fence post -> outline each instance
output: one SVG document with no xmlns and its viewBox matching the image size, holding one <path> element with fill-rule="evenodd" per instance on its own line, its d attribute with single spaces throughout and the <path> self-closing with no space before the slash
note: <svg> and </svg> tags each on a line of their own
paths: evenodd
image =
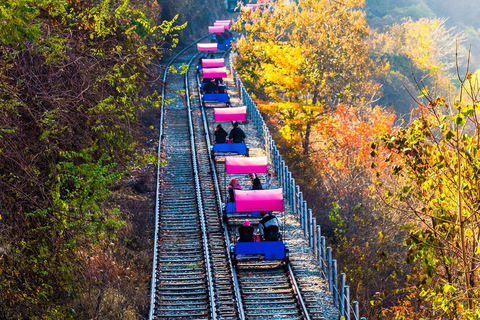
<svg viewBox="0 0 480 320">
<path fill-rule="evenodd" d="M 359 314 L 359 305 L 358 301 L 354 301 L 353 304 L 353 310 L 354 316 L 354 320 L 358 320 L 360 319 Z"/>
<path fill-rule="evenodd" d="M 344 316 L 345 310 L 345 306 L 344 291 L 346 280 L 346 275 L 345 273 L 341 273 L 340 278 L 340 297 L 339 302 L 340 302 L 339 306 L 340 316 Z"/>
<path fill-rule="evenodd" d="M 298 218 L 299 215 L 299 211 L 298 211 L 300 200 L 300 190 L 298 185 L 296 185 L 295 188 L 295 204 L 294 211 Z M 293 182 L 295 182 L 295 180 L 293 177 Z"/>
<path fill-rule="evenodd" d="M 314 256 L 316 259 L 317 251 L 317 231 L 316 218 L 312 218 L 312 247 Z"/>
<path fill-rule="evenodd" d="M 308 219 L 308 215 L 307 204 L 305 200 L 303 202 L 303 218 L 304 222 L 303 226 L 304 232 L 304 237 L 307 238 L 308 236 L 308 226 L 309 222 Z"/>
<path fill-rule="evenodd" d="M 312 210 L 310 209 L 308 209 L 308 234 L 309 244 L 310 248 L 313 248 L 313 223 Z"/>
<path fill-rule="evenodd" d="M 333 289 L 334 305 L 338 307 L 338 295 L 337 276 L 337 261 L 338 260 L 334 259 L 332 261 L 332 268 L 333 266 L 332 273 L 332 279 Z"/>
<path fill-rule="evenodd" d="M 299 186 L 297 186 L 297 189 L 299 192 L 298 210 L 297 213 L 300 221 L 300 225 L 303 227 L 302 207 L 303 205 L 303 193 L 300 191 L 299 190 Z"/>
<path fill-rule="evenodd" d="M 320 260 L 321 262 L 320 255 L 320 245 L 321 229 L 320 225 L 317 225 L 316 228 L 316 246 L 315 253 L 319 262 L 319 266 L 321 266 Z"/>
<path fill-rule="evenodd" d="M 349 286 L 345 286 L 344 290 L 345 296 L 345 318 L 346 320 L 350 320 L 350 301 Z"/>
<path fill-rule="evenodd" d="M 331 247 L 327 247 L 327 257 L 328 273 L 328 277 L 329 291 L 332 292 L 333 292 L 332 273 L 332 254 Z"/>
<path fill-rule="evenodd" d="M 295 185 L 293 181 L 292 180 L 292 175 L 290 171 L 288 172 L 289 190 L 289 200 L 290 204 L 294 209 L 294 193 Z"/>
<path fill-rule="evenodd" d="M 323 275 L 324 279 L 325 279 L 327 275 L 326 268 L 326 258 L 325 241 L 325 236 L 321 236 L 321 249 L 322 267 Z"/>
</svg>

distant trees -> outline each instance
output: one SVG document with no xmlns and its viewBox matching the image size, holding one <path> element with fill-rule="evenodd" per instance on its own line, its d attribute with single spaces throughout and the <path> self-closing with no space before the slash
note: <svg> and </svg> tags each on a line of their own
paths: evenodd
<svg viewBox="0 0 480 320">
<path fill-rule="evenodd" d="M 149 72 L 150 62 L 160 57 L 166 40 L 175 40 L 177 31 L 182 28 L 166 20 L 158 27 L 152 19 L 126 1 L 24 0 L 7 0 L 0 4 L 0 122 L 0 319 L 22 319 L 76 318 L 82 310 L 75 310 L 74 303 L 95 279 L 87 279 L 86 272 L 91 261 L 91 253 L 104 246 L 124 224 L 115 203 L 107 203 L 112 185 L 121 178 L 125 170 L 140 160 L 134 152 L 135 142 L 133 138 L 137 126 L 136 120 L 145 105 L 158 105 L 158 94 L 146 87 L 149 77 L 156 79 Z"/>
<path fill-rule="evenodd" d="M 454 62 L 457 48 L 456 44 L 462 41 L 463 37 L 452 29 L 445 28 L 445 20 L 422 18 L 416 21 L 409 19 L 404 20 L 403 22 L 384 27 L 381 31 L 373 31 L 370 40 L 372 57 L 382 66 L 377 70 L 378 81 L 382 84 L 383 96 L 378 102 L 384 105 L 393 105 L 398 113 L 403 115 L 410 113 L 410 106 L 412 102 L 410 94 L 417 91 L 413 77 L 438 94 L 444 96 L 448 95 L 452 91 L 455 68 Z M 462 63 L 466 61 L 466 52 L 460 52 Z"/>
</svg>

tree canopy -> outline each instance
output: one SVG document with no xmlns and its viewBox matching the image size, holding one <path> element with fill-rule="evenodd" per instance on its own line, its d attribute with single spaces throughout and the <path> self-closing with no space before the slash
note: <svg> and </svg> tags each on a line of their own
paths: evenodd
<svg viewBox="0 0 480 320">
<path fill-rule="evenodd" d="M 161 57 L 165 42 L 175 43 L 182 26 L 176 26 L 174 21 L 163 21 L 159 26 L 146 8 L 135 7 L 126 0 L 7 0 L 0 4 L 0 130 L 0 306 L 0 317 L 5 319 L 24 318 L 34 319 L 74 317 L 76 311 L 72 304 L 85 288 L 83 280 L 89 254 L 93 247 L 111 239 L 124 223 L 115 203 L 107 202 L 111 188 L 127 170 L 140 160 L 134 151 L 138 116 L 145 106 L 158 105 L 158 95 L 151 85 L 161 85 L 151 73 L 152 61 Z"/>
</svg>

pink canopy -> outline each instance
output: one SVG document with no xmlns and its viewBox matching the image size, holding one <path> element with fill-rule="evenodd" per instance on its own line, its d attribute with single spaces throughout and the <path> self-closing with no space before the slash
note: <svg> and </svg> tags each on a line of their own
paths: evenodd
<svg viewBox="0 0 480 320">
<path fill-rule="evenodd" d="M 226 69 L 225 67 L 222 67 L 218 68 L 207 68 L 203 69 L 203 78 L 223 78 L 227 77 Z"/>
<path fill-rule="evenodd" d="M 246 4 L 247 7 L 252 7 L 250 8 L 256 9 L 258 6 L 258 4 Z"/>
<path fill-rule="evenodd" d="M 197 43 L 197 47 L 198 51 L 217 51 L 217 43 Z"/>
<path fill-rule="evenodd" d="M 232 174 L 255 173 L 267 173 L 268 171 L 267 160 L 267 156 L 255 157 L 229 157 L 225 157 L 226 171 L 227 174 Z"/>
<path fill-rule="evenodd" d="M 236 212 L 262 211 L 284 211 L 283 195 L 283 191 L 280 187 L 280 189 L 262 190 L 235 190 Z"/>
<path fill-rule="evenodd" d="M 202 68 L 208 68 L 223 67 L 225 66 L 225 62 L 223 58 L 218 58 L 220 59 L 202 59 Z"/>
<path fill-rule="evenodd" d="M 214 24 L 214 26 L 221 25 L 225 26 L 225 29 L 230 29 L 232 25 L 232 21 L 230 20 L 216 20 Z"/>
<path fill-rule="evenodd" d="M 246 121 L 246 117 L 247 109 L 244 105 L 243 107 L 221 108 L 214 108 L 214 118 L 216 122 L 227 121 Z"/>
<path fill-rule="evenodd" d="M 208 32 L 211 33 L 223 33 L 225 30 L 225 25 L 217 25 L 213 26 L 209 26 L 208 28 Z"/>
</svg>

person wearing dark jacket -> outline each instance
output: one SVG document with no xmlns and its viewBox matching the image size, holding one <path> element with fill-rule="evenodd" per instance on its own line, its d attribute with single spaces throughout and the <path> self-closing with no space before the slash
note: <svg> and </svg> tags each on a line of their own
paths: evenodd
<svg viewBox="0 0 480 320">
<path fill-rule="evenodd" d="M 251 226 L 249 221 L 247 220 L 245 220 L 243 224 L 243 226 L 239 227 L 238 232 L 239 230 L 239 242 L 254 242 L 255 240 L 254 228 Z"/>
<path fill-rule="evenodd" d="M 213 93 L 217 90 L 217 86 L 214 78 L 211 78 L 208 82 L 207 81 L 203 87 L 203 91 L 208 94 Z"/>
<path fill-rule="evenodd" d="M 252 185 L 251 190 L 263 190 L 262 184 L 259 178 L 258 177 L 254 177 L 256 178 L 254 179 Z"/>
<path fill-rule="evenodd" d="M 280 240 L 279 228 L 281 223 L 277 217 L 270 212 L 262 211 L 261 214 L 262 218 L 259 223 L 259 233 L 262 240 L 267 241 L 276 241 Z"/>
<path fill-rule="evenodd" d="M 227 202 L 235 202 L 235 199 L 234 190 L 242 190 L 242 188 L 237 179 L 236 178 L 232 178 L 229 183 L 228 189 L 229 197 L 229 201 Z"/>
<path fill-rule="evenodd" d="M 216 127 L 214 134 L 215 139 L 215 143 L 226 143 L 226 139 L 228 135 L 228 134 L 219 123 Z"/>
<path fill-rule="evenodd" d="M 242 129 L 239 128 L 239 126 L 238 122 L 236 122 L 233 124 L 233 128 L 230 132 L 228 138 L 233 140 L 233 143 L 243 143 L 246 137 L 246 136 Z"/>
</svg>

